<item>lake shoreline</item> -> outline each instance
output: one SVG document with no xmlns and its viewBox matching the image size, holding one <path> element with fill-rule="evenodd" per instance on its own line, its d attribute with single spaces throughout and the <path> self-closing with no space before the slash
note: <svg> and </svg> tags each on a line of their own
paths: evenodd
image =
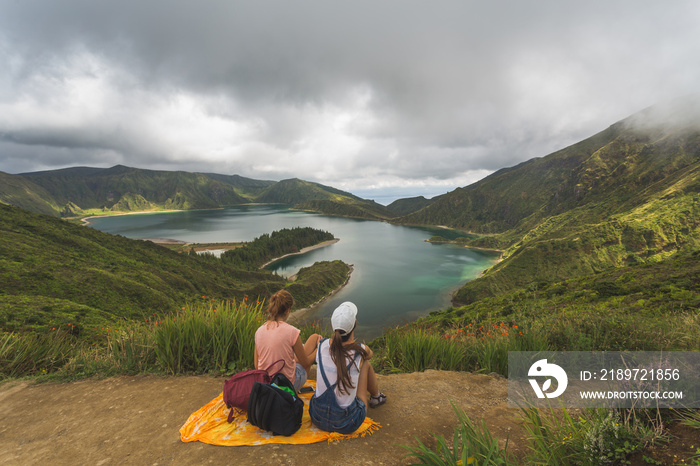
<svg viewBox="0 0 700 466">
<path fill-rule="evenodd" d="M 261 270 L 274 263 L 287 257 L 304 254 L 308 252 L 334 244 L 341 240 L 335 237 L 334 239 L 322 242 L 315 245 L 304 248 L 297 252 L 286 254 L 282 256 L 273 259 L 267 262 L 260 267 Z"/>
<path fill-rule="evenodd" d="M 297 322 L 316 309 L 326 301 L 332 297 L 344 288 L 348 284 L 354 269 L 353 265 L 349 265 L 348 273 L 346 279 L 343 283 L 321 299 L 307 307 L 291 312 L 288 318 L 289 324 Z"/>
<path fill-rule="evenodd" d="M 80 221 L 87 225 L 91 225 L 90 220 L 96 218 L 111 217 L 140 214 L 170 213 L 179 212 L 184 212 L 189 210 L 180 209 L 178 210 L 163 210 L 141 211 L 126 212 L 114 213 L 107 213 L 100 215 L 93 215 L 82 217 L 80 217 Z M 219 210 L 217 209 L 205 209 L 208 210 Z M 200 208 L 196 210 L 201 210 Z"/>
<path fill-rule="evenodd" d="M 343 276 L 340 281 L 345 283 L 323 297 L 318 295 L 319 302 L 295 306 L 292 319 L 298 321 L 326 320 L 326 316 L 342 301 L 347 299 L 370 310 L 363 323 L 367 329 L 381 329 L 387 320 L 393 322 L 402 317 L 423 315 L 429 310 L 444 310 L 451 305 L 451 297 L 468 281 L 474 280 L 498 261 L 501 251 L 479 251 L 470 247 L 427 247 L 423 241 L 435 234 L 434 226 L 421 225 L 416 230 L 417 225 L 385 225 L 392 222 L 378 221 L 356 222 L 344 216 L 338 216 L 334 219 L 311 214 L 291 213 L 285 206 L 278 209 L 260 205 L 241 209 L 234 215 L 219 215 L 217 209 L 201 217 L 226 220 L 215 224 L 217 230 L 223 230 L 225 234 L 207 236 L 207 249 L 219 246 L 216 239 L 229 240 L 247 235 L 249 230 L 258 234 L 281 228 L 290 228 L 303 225 L 334 233 L 335 240 L 320 243 L 291 254 L 283 254 L 264 262 L 265 271 L 284 270 L 285 283 L 294 283 L 289 278 L 299 267 L 313 261 L 309 256 L 343 260 L 347 264 L 353 264 L 352 284 Z M 146 225 L 140 232 L 141 236 L 162 241 L 178 236 L 180 230 L 188 231 L 192 238 L 197 238 L 198 229 L 188 227 L 189 216 L 174 212 L 174 221 L 165 228 L 150 228 L 150 224 L 162 222 L 148 219 L 149 215 L 142 215 L 140 220 L 114 219 L 114 226 L 123 223 L 133 230 L 133 225 Z M 174 249 L 178 247 L 175 242 L 165 241 L 164 245 Z M 312 251 L 336 243 L 337 247 L 331 249 Z M 110 221 L 110 229 L 116 230 Z M 444 224 L 440 231 L 446 231 Z"/>
</svg>

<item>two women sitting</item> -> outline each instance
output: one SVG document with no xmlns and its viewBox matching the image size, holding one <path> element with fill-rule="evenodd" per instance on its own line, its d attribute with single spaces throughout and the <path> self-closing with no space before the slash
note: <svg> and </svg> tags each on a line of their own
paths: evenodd
<svg viewBox="0 0 700 466">
<path fill-rule="evenodd" d="M 376 375 L 370 363 L 372 352 L 369 347 L 355 341 L 354 333 L 357 323 L 357 308 L 352 302 L 344 302 L 334 311 L 331 320 L 334 335 L 329 339 L 323 339 L 319 334 L 313 334 L 302 345 L 299 329 L 287 323 L 294 300 L 289 292 L 282 290 L 271 296 L 267 320 L 255 333 L 255 368 L 265 369 L 280 358 L 286 362 L 282 371 L 293 384 L 297 392 L 307 380 L 310 367 L 314 361 L 318 363 L 316 392 L 309 403 L 309 414 L 314 425 L 323 430 L 345 434 L 355 432 L 365 420 L 368 405 L 374 408 L 386 402 L 386 396 L 379 391 Z"/>
</svg>

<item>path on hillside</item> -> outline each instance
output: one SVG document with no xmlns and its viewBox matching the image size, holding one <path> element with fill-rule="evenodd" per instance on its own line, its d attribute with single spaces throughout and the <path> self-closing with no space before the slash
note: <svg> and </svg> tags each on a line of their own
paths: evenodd
<svg viewBox="0 0 700 466">
<path fill-rule="evenodd" d="M 179 430 L 191 413 L 210 401 L 220 393 L 225 379 L 206 376 L 171 377 L 143 376 L 78 381 L 73 383 L 31 385 L 24 382 L 9 382 L 0 387 L 0 464 L 111 465 L 239 464 L 243 465 L 274 464 L 306 465 L 337 464 L 406 464 L 405 451 L 398 444 L 417 446 L 416 437 L 433 447 L 431 432 L 444 435 L 451 441 L 456 418 L 448 400 L 453 400 L 475 421 L 485 420 L 492 434 L 503 441 L 510 436 L 509 450 L 522 451 L 526 449 L 516 411 L 507 407 L 507 381 L 502 377 L 430 370 L 422 373 L 379 376 L 380 389 L 389 396 L 386 405 L 369 410 L 369 415 L 383 426 L 370 436 L 330 443 L 326 442 L 308 445 L 269 445 L 250 447 L 219 447 L 196 442 L 184 443 L 180 441 Z"/>
</svg>

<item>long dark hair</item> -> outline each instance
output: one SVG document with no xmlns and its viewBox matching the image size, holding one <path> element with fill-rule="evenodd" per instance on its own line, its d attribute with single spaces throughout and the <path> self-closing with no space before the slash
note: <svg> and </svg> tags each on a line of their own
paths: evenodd
<svg viewBox="0 0 700 466">
<path fill-rule="evenodd" d="M 285 290 L 281 290 L 271 296 L 269 301 L 269 305 L 267 309 L 267 314 L 268 322 L 275 322 L 280 320 L 291 308 L 294 304 L 294 300 L 291 294 Z"/>
<path fill-rule="evenodd" d="M 335 330 L 330 343 L 330 351 L 331 357 L 335 364 L 338 376 L 337 385 L 340 394 L 350 394 L 350 389 L 354 388 L 347 366 L 347 358 L 355 355 L 354 351 L 360 352 L 363 360 L 367 358 L 367 352 L 359 343 L 355 342 L 344 346 L 343 343 L 348 341 L 354 331 L 354 327 L 352 331 L 343 335 L 341 330 Z"/>
</svg>

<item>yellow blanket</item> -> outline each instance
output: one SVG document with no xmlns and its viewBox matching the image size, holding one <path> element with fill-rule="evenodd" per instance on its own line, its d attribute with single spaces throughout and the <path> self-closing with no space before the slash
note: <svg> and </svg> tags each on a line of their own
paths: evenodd
<svg viewBox="0 0 700 466">
<path fill-rule="evenodd" d="M 258 445 L 273 443 L 284 444 L 306 444 L 319 442 L 324 440 L 332 441 L 369 435 L 381 426 L 368 417 L 356 432 L 347 435 L 322 431 L 314 426 L 309 418 L 308 407 L 312 393 L 300 394 L 305 404 L 301 428 L 293 435 L 288 437 L 280 435 L 275 436 L 246 422 L 247 414 L 233 407 L 235 414 L 231 425 L 227 421 L 229 410 L 223 401 L 223 393 L 192 414 L 179 431 L 183 442 L 199 441 L 210 444 L 227 446 Z M 307 384 L 315 388 L 315 381 L 308 381 Z"/>
</svg>

